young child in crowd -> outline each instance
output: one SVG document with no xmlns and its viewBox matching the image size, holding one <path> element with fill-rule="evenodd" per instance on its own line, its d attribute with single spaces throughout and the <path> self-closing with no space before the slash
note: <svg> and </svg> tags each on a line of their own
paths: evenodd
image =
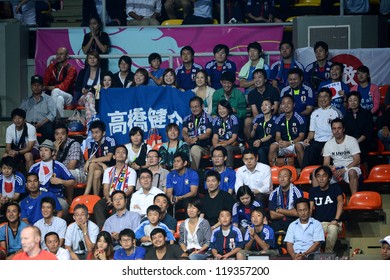
<svg viewBox="0 0 390 280">
<path fill-rule="evenodd" d="M 136 246 L 136 242 L 135 233 L 130 229 L 127 228 L 122 230 L 119 234 L 119 242 L 121 246 L 122 247 L 117 250 L 116 249 L 114 256 L 114 260 L 143 260 L 145 257 L 146 252 L 145 248 Z"/>
<path fill-rule="evenodd" d="M 149 80 L 148 85 L 153 86 L 160 86 L 162 83 L 162 77 L 165 70 L 166 69 L 160 68 L 162 61 L 161 55 L 157 53 L 153 53 L 149 55 L 148 60 L 149 63 L 151 67 L 150 68 L 151 72 L 148 72 L 149 76 Z"/>
<path fill-rule="evenodd" d="M 143 222 L 139 225 L 135 231 L 135 236 L 138 242 L 144 247 L 151 247 L 152 244 L 150 234 L 154 228 L 158 227 L 164 229 L 167 234 L 167 240 L 170 244 L 174 244 L 175 239 L 172 232 L 169 229 L 164 223 L 160 222 L 161 218 L 161 208 L 156 205 L 152 205 L 147 208 L 147 215 L 146 215 L 148 220 Z"/>
<path fill-rule="evenodd" d="M 0 208 L 5 204 L 11 201 L 18 201 L 21 194 L 25 192 L 25 179 L 24 175 L 17 170 L 17 163 L 15 159 L 11 156 L 7 156 L 2 158 L 0 162 L 1 173 L 0 174 L 0 184 L 1 188 L 0 195 Z"/>
</svg>

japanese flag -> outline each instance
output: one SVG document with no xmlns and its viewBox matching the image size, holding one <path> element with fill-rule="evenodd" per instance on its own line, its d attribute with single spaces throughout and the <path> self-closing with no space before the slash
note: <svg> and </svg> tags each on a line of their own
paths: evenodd
<svg viewBox="0 0 390 280">
<path fill-rule="evenodd" d="M 324 86 L 325 87 L 330 88 L 332 92 L 332 99 L 340 98 L 341 97 L 338 92 L 341 90 L 342 90 L 341 83 L 342 82 L 334 82 L 336 83 L 332 83 Z"/>
<path fill-rule="evenodd" d="M 40 163 L 39 174 L 39 181 L 41 185 L 45 185 L 50 179 L 52 177 L 53 173 L 51 165 L 52 165 L 50 160 L 50 162 L 45 162 L 41 161 Z"/>
</svg>

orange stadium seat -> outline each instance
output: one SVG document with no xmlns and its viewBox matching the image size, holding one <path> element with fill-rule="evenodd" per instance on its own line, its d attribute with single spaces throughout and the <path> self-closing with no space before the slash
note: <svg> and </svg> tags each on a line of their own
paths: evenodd
<svg viewBox="0 0 390 280">
<path fill-rule="evenodd" d="M 357 192 L 352 195 L 351 196 L 347 204 L 348 205 L 344 207 L 344 211 L 365 210 L 382 210 L 382 200 L 381 196 L 378 192 L 368 191 L 360 191 L 362 192 Z"/>
<path fill-rule="evenodd" d="M 293 166 L 285 165 L 287 166 L 280 166 L 282 167 L 275 166 L 271 167 L 271 172 L 272 184 L 275 185 L 279 185 L 278 175 L 280 170 L 283 169 L 289 169 L 292 173 L 292 181 L 295 185 L 295 182 L 298 178 L 298 174 L 296 168 Z"/>
<path fill-rule="evenodd" d="M 312 183 L 310 177 L 312 172 L 313 172 L 321 165 L 314 165 L 310 166 L 307 166 L 301 170 L 298 180 L 294 181 L 294 184 L 298 186 L 299 185 L 308 185 Z"/>
<path fill-rule="evenodd" d="M 377 165 L 372 168 L 367 178 L 364 180 L 363 181 L 364 184 L 379 183 L 390 183 L 390 164 L 380 164 L 382 165 Z"/>
<path fill-rule="evenodd" d="M 74 209 L 77 204 L 84 204 L 87 206 L 88 210 L 88 214 L 92 214 L 94 213 L 93 209 L 95 204 L 101 199 L 100 196 L 96 195 L 82 195 L 73 199 L 73 200 L 70 207 L 69 208 L 69 213 L 72 214 L 74 213 Z"/>
</svg>

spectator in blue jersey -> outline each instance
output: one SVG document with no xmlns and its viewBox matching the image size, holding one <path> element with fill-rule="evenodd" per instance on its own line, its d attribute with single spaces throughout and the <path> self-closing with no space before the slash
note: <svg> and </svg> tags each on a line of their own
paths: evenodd
<svg viewBox="0 0 390 280">
<path fill-rule="evenodd" d="M 270 145 L 268 157 L 269 162 L 271 167 L 276 165 L 276 157 L 282 157 L 288 154 L 296 154 L 296 149 L 302 149 L 302 146 L 299 142 L 303 141 L 305 135 L 306 129 L 306 125 L 305 118 L 298 113 L 294 109 L 294 98 L 291 94 L 286 94 L 282 99 L 281 103 L 281 107 L 284 113 L 281 114 L 275 121 L 276 132 L 275 137 L 275 142 Z"/>
<path fill-rule="evenodd" d="M 240 87 L 245 89 L 245 94 L 248 94 L 254 87 L 255 89 L 255 84 L 253 78 L 253 74 L 254 70 L 259 69 L 263 69 L 267 72 L 267 76 L 269 76 L 270 67 L 264 62 L 266 61 L 262 57 L 263 53 L 262 46 L 257 42 L 253 42 L 248 44 L 247 48 L 248 56 L 248 62 L 244 64 L 244 65 L 240 70 L 238 77 L 240 81 Z"/>
<path fill-rule="evenodd" d="M 213 256 L 216 260 L 237 259 L 242 256 L 236 254 L 244 247 L 243 238 L 241 232 L 238 228 L 232 225 L 232 214 L 230 209 L 224 209 L 219 212 L 219 216 L 218 218 L 220 225 L 219 227 L 215 229 L 212 233 L 210 245 L 211 252 Z"/>
<path fill-rule="evenodd" d="M 24 194 L 25 190 L 25 179 L 24 175 L 17 170 L 17 162 L 14 158 L 10 156 L 6 156 L 1 159 L 0 164 L 0 209 L 5 204 L 11 201 L 19 201 L 21 194 Z"/>
<path fill-rule="evenodd" d="M 307 122 L 308 121 L 313 110 L 315 105 L 315 96 L 313 90 L 308 86 L 303 83 L 303 71 L 299 68 L 291 68 L 288 73 L 288 86 L 284 87 L 281 91 L 280 97 L 283 98 L 287 93 L 293 97 L 295 105 L 294 106 L 294 110 L 306 118 Z M 283 113 L 283 109 L 281 107 L 281 113 Z"/>
<path fill-rule="evenodd" d="M 190 46 L 184 46 L 180 52 L 181 59 L 183 64 L 176 68 L 175 73 L 176 71 L 176 79 L 178 88 L 185 90 L 189 90 L 196 87 L 195 79 L 195 75 L 197 70 L 202 69 L 202 66 L 194 62 L 194 58 L 195 50 Z"/>
<path fill-rule="evenodd" d="M 213 123 L 213 133 L 212 144 L 213 148 L 218 146 L 222 146 L 226 148 L 227 152 L 227 158 L 226 163 L 227 167 L 234 168 L 234 155 L 241 154 L 241 149 L 239 145 L 241 141 L 238 136 L 239 130 L 239 122 L 237 117 L 234 113 L 231 104 L 226 100 L 220 100 L 218 104 L 218 115 L 214 118 Z"/>
<path fill-rule="evenodd" d="M 150 205 L 146 211 L 147 220 L 141 223 L 135 230 L 135 236 L 137 240 L 142 246 L 147 248 L 152 246 L 152 242 L 150 234 L 154 228 L 162 228 L 166 232 L 167 236 L 167 240 L 170 244 L 174 244 L 175 240 L 173 233 L 169 229 L 165 224 L 161 222 L 161 208 L 156 205 Z"/>
<path fill-rule="evenodd" d="M 221 88 L 222 86 L 220 82 L 221 75 L 225 72 L 228 71 L 236 75 L 237 70 L 236 65 L 233 61 L 227 59 L 229 54 L 229 46 L 222 44 L 218 44 L 213 48 L 214 60 L 207 62 L 205 66 L 205 69 L 208 74 L 209 79 L 208 83 L 216 90 Z"/>
<path fill-rule="evenodd" d="M 321 223 L 310 216 L 310 203 L 308 199 L 304 198 L 300 198 L 295 201 L 294 206 L 296 210 L 298 215 L 298 219 L 294 221 L 289 225 L 286 236 L 284 240 L 286 242 L 287 250 L 293 260 L 299 260 L 310 259 L 313 257 L 312 254 L 319 253 L 321 244 L 325 240 L 324 236 L 324 232 Z"/>
<path fill-rule="evenodd" d="M 333 253 L 338 236 L 342 229 L 342 224 L 340 220 L 343 210 L 343 192 L 338 184 L 330 184 L 332 177 L 332 172 L 329 166 L 321 166 L 315 170 L 314 175 L 318 184 L 316 187 L 312 187 L 309 191 L 309 195 L 311 215 L 313 218 L 321 222 L 324 232 L 326 236 L 325 253 Z"/>
<path fill-rule="evenodd" d="M 251 256 L 256 255 L 256 256 L 266 254 L 273 257 L 280 255 L 276 248 L 274 230 L 266 223 L 267 219 L 266 217 L 266 213 L 262 207 L 254 207 L 250 213 L 250 217 L 252 225 L 248 227 L 245 233 L 244 238 L 244 249 L 240 251 L 237 255 L 239 256 L 238 259 L 246 259 L 247 255 Z"/>
<path fill-rule="evenodd" d="M 55 200 L 56 204 L 55 208 L 56 212 L 56 216 L 61 218 L 63 215 L 62 207 L 55 194 L 51 192 L 47 192 L 40 190 L 39 178 L 37 173 L 28 173 L 26 176 L 26 188 L 29 194 L 29 195 L 22 199 L 20 203 L 21 211 L 21 219 L 25 222 L 32 225 L 39 220 L 43 218 L 41 208 L 41 202 L 42 198 L 47 197 L 51 197 Z"/>
<path fill-rule="evenodd" d="M 199 183 L 199 178 L 198 173 L 194 170 L 187 167 L 189 162 L 188 156 L 182 152 L 178 152 L 174 154 L 173 169 L 167 176 L 167 180 L 166 193 L 171 203 L 175 205 L 176 210 L 180 209 L 184 209 L 188 199 L 197 195 Z"/>
<path fill-rule="evenodd" d="M 200 161 L 203 155 L 209 154 L 210 150 L 211 141 L 212 135 L 212 120 L 211 116 L 204 111 L 204 104 L 202 98 L 195 96 L 191 98 L 189 103 L 191 111 L 191 114 L 185 117 L 183 122 L 182 135 L 184 141 L 188 144 L 190 148 L 191 164 L 192 169 L 196 170 L 199 169 Z"/>
<path fill-rule="evenodd" d="M 158 86 L 162 84 L 162 77 L 165 70 L 165 69 L 160 67 L 162 62 L 162 59 L 159 53 L 153 53 L 149 55 L 148 60 L 149 63 L 151 67 L 150 66 L 150 71 L 148 72 L 149 76 L 149 80 L 148 85 L 154 86 Z"/>
<path fill-rule="evenodd" d="M 356 91 L 360 92 L 361 96 L 361 107 L 365 109 L 370 110 L 373 115 L 377 115 L 379 113 L 380 101 L 380 96 L 379 87 L 371 82 L 371 78 L 369 68 L 363 65 L 357 68 L 357 73 L 358 85 L 352 86 L 351 91 Z"/>
<path fill-rule="evenodd" d="M 37 173 L 39 177 L 40 187 L 42 190 L 54 193 L 57 197 L 63 209 L 66 214 L 69 207 L 68 203 L 64 194 L 64 190 L 66 189 L 66 193 L 73 189 L 76 183 L 76 181 L 74 177 L 66 167 L 64 164 L 53 159 L 55 152 L 54 143 L 50 140 L 45 140 L 39 147 L 41 161 L 36 163 L 30 168 L 29 172 Z"/>
<path fill-rule="evenodd" d="M 322 150 L 326 142 L 333 137 L 330 122 L 336 118 L 342 118 L 342 114 L 340 110 L 331 105 L 332 92 L 331 89 L 325 87 L 319 89 L 318 98 L 318 108 L 313 111 L 310 118 L 309 131 L 307 137 L 301 144 L 303 145 L 303 149 L 297 149 L 297 159 L 301 168 L 311 165 L 318 165 L 322 164 Z"/>
<path fill-rule="evenodd" d="M 247 229 L 253 225 L 251 221 L 251 212 L 254 208 L 259 207 L 263 207 L 261 202 L 256 201 L 255 196 L 253 192 L 249 186 L 245 185 L 239 187 L 236 194 L 237 202 L 233 205 L 232 212 L 232 221 L 234 226 L 238 228 L 242 231 L 244 236 Z"/>
<path fill-rule="evenodd" d="M 310 86 L 316 91 L 320 88 L 319 85 L 323 82 L 330 79 L 330 71 L 332 62 L 328 60 L 329 50 L 328 44 L 323 41 L 317 41 L 314 45 L 314 53 L 317 60 L 307 65 L 304 71 L 304 79 L 306 83 Z M 328 1 L 323 1 L 326 2 Z"/>
<path fill-rule="evenodd" d="M 137 246 L 136 246 L 135 242 L 136 240 L 134 231 L 130 229 L 126 228 L 119 233 L 119 242 L 121 246 L 121 248 L 117 249 L 114 254 L 114 260 L 143 260 L 145 257 L 146 252 L 145 248 Z"/>
<path fill-rule="evenodd" d="M 264 69 L 256 69 L 253 73 L 253 77 L 255 84 L 255 89 L 251 90 L 248 95 L 248 104 L 252 112 L 251 116 L 245 118 L 244 132 L 246 139 L 250 139 L 250 134 L 252 126 L 252 122 L 254 117 L 261 113 L 262 103 L 264 99 L 269 99 L 273 103 L 273 107 L 271 113 L 273 115 L 278 115 L 280 100 L 279 91 L 268 82 L 267 74 Z"/>
<path fill-rule="evenodd" d="M 212 150 L 211 154 L 211 158 L 213 165 L 212 169 L 210 170 L 214 170 L 217 171 L 220 175 L 221 179 L 220 186 L 219 185 L 220 190 L 233 194 L 234 193 L 234 189 L 236 178 L 236 174 L 234 170 L 232 168 L 226 167 L 227 153 L 227 151 L 225 147 L 221 146 L 217 146 Z M 207 185 L 205 181 L 204 186 L 204 187 L 207 191 Z"/>
<path fill-rule="evenodd" d="M 255 116 L 251 125 L 250 136 L 250 142 L 253 148 L 257 150 L 258 157 L 258 161 L 264 164 L 269 164 L 268 158 L 269 150 L 270 145 L 275 141 L 275 136 L 276 132 L 275 127 L 276 116 L 272 115 L 273 110 L 274 106 L 272 101 L 269 99 L 263 99 L 261 107 L 261 113 Z"/>
<path fill-rule="evenodd" d="M 283 231 L 287 231 L 289 224 L 296 219 L 298 215 L 294 206 L 294 202 L 299 198 L 303 197 L 303 192 L 292 183 L 292 171 L 286 168 L 283 168 L 279 171 L 278 176 L 279 186 L 272 191 L 269 197 L 269 201 L 268 208 L 270 216 L 270 226 L 273 228 L 274 232 Z"/>
<path fill-rule="evenodd" d="M 275 5 L 273 0 L 249 0 L 251 1 L 247 1 L 246 8 L 246 19 L 247 19 L 249 23 L 268 23 L 273 22 L 273 20 L 275 13 Z"/>
<path fill-rule="evenodd" d="M 115 139 L 105 136 L 106 132 L 106 128 L 104 122 L 97 120 L 92 122 L 89 129 L 92 134 L 92 141 L 86 141 L 86 147 L 88 156 L 84 168 L 84 170 L 87 175 L 87 185 L 84 194 L 89 194 L 92 187 L 93 191 L 93 194 L 98 195 L 100 194 L 101 184 L 101 179 L 105 169 L 109 166 L 114 165 L 112 162 L 112 158 L 114 153 L 115 143 Z"/>
<path fill-rule="evenodd" d="M 273 86 L 281 91 L 285 87 L 289 85 L 288 77 L 290 69 L 295 69 L 297 68 L 303 71 L 305 67 L 301 63 L 294 58 L 294 51 L 295 51 L 293 43 L 289 41 L 282 41 L 279 45 L 279 50 L 281 59 L 274 63 L 271 67 L 269 78 Z"/>
<path fill-rule="evenodd" d="M 343 82 L 343 77 L 344 65 L 338 62 L 334 62 L 331 66 L 330 71 L 330 79 L 320 83 L 319 88 L 327 87 L 332 90 L 332 97 L 331 104 L 339 110 L 340 110 L 343 116 L 346 114 L 347 102 L 347 96 L 350 90 L 348 85 Z"/>
</svg>

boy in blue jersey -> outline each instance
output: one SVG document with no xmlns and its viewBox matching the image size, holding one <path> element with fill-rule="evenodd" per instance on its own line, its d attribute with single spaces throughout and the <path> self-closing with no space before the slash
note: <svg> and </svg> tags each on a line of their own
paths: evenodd
<svg viewBox="0 0 390 280">
<path fill-rule="evenodd" d="M 114 260 L 143 260 L 145 257 L 146 252 L 145 248 L 136 246 L 135 242 L 133 242 L 137 239 L 135 238 L 135 234 L 131 229 L 125 228 L 119 234 L 119 242 L 121 246 L 121 248 L 117 249 L 114 254 Z"/>
<path fill-rule="evenodd" d="M 155 86 L 160 86 L 162 83 L 162 76 L 165 70 L 166 69 L 160 68 L 162 61 L 161 55 L 157 53 L 153 53 L 149 55 L 148 60 L 149 63 L 151 67 L 150 68 L 151 72 L 148 72 L 149 76 L 149 80 L 148 85 Z"/>
<path fill-rule="evenodd" d="M 244 250 L 241 250 L 237 255 L 237 259 L 246 259 L 246 255 L 257 255 L 255 256 L 266 254 L 272 256 L 278 256 L 278 251 L 275 247 L 275 238 L 273 229 L 269 225 L 264 223 L 266 220 L 266 213 L 262 207 L 255 207 L 251 212 L 251 221 L 253 226 L 248 227 L 244 237 L 244 244 L 245 242 Z"/>
<path fill-rule="evenodd" d="M 224 209 L 219 212 L 219 222 L 221 226 L 215 229 L 212 234 L 211 238 L 210 247 L 213 257 L 218 260 L 235 259 L 241 257 L 237 254 L 243 247 L 243 238 L 240 229 L 232 225 L 232 215 L 231 210 Z"/>
<path fill-rule="evenodd" d="M 10 156 L 6 156 L 1 159 L 0 164 L 0 208 L 5 204 L 11 201 L 19 201 L 20 195 L 25 192 L 25 179 L 24 175 L 17 170 L 17 163 L 16 159 Z"/>
<path fill-rule="evenodd" d="M 152 205 L 147 208 L 147 213 L 146 215 L 148 219 L 140 224 L 135 231 L 135 236 L 138 242 L 140 242 L 142 247 L 148 247 L 152 246 L 151 237 L 150 235 L 153 229 L 157 228 L 161 228 L 165 231 L 167 236 L 167 240 L 170 244 L 174 244 L 175 239 L 173 234 L 165 224 L 160 222 L 161 218 L 161 208 L 156 205 Z"/>
</svg>

